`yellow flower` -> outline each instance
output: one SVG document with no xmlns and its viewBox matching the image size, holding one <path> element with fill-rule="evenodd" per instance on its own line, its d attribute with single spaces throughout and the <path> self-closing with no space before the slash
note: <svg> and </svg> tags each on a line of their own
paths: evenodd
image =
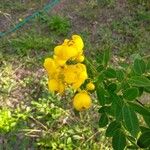
<svg viewBox="0 0 150 150">
<path fill-rule="evenodd" d="M 86 85 L 86 89 L 90 91 L 90 90 L 94 90 L 95 89 L 95 85 L 91 82 Z"/>
<path fill-rule="evenodd" d="M 54 50 L 54 54 L 57 56 L 61 55 L 62 51 L 62 45 L 59 45 L 55 47 Z"/>
<path fill-rule="evenodd" d="M 83 62 L 84 60 L 84 56 L 83 55 L 79 55 L 76 59 L 77 62 Z"/>
<path fill-rule="evenodd" d="M 67 43 L 71 40 L 68 39 L 65 39 L 62 45 L 66 45 L 65 46 L 69 44 Z"/>
<path fill-rule="evenodd" d="M 73 99 L 73 104 L 74 108 L 78 111 L 83 111 L 81 110 L 88 109 L 91 105 L 92 103 L 91 98 L 86 91 L 81 91 L 80 93 L 76 94 L 74 98 Z"/>
<path fill-rule="evenodd" d="M 64 68 L 64 73 L 63 71 L 64 77 L 64 79 L 67 84 L 71 84 L 73 89 L 78 89 L 84 82 L 87 78 L 88 77 L 87 74 L 86 68 L 84 64 L 78 63 L 79 64 L 71 65 L 66 65 L 66 68 Z"/>
<path fill-rule="evenodd" d="M 77 48 L 76 48 L 71 45 L 72 46 L 66 45 L 58 45 L 60 46 L 56 46 L 54 49 L 54 53 L 56 57 L 57 56 L 58 59 L 66 61 L 76 56 L 77 56 L 78 53 Z"/>
<path fill-rule="evenodd" d="M 72 88 L 75 90 L 77 90 L 79 87 L 80 89 L 80 87 L 84 82 L 84 80 L 78 80 L 78 81 L 72 84 Z"/>
<path fill-rule="evenodd" d="M 85 71 L 83 72 L 82 72 L 78 75 L 78 79 L 76 80 L 77 81 L 72 84 L 72 88 L 76 90 L 77 89 L 82 85 L 87 78 L 88 76 L 87 77 L 87 72 Z"/>
<path fill-rule="evenodd" d="M 56 92 L 60 93 L 60 94 L 64 92 L 65 88 L 65 84 L 62 84 L 64 83 L 60 80 L 52 79 L 51 78 L 48 82 L 49 91 L 52 92 Z"/>
<path fill-rule="evenodd" d="M 50 91 L 53 92 L 63 93 L 64 92 L 66 87 L 69 86 L 76 90 L 81 86 L 88 77 L 86 67 L 85 65 L 80 63 L 80 62 L 84 61 L 83 50 L 84 45 L 82 39 L 79 35 L 74 35 L 73 34 L 72 39 L 65 39 L 63 43 L 62 44 L 55 47 L 54 49 L 54 53 L 53 58 L 46 58 L 44 62 L 44 68 L 45 68 L 47 72 L 49 77 L 48 86 Z M 79 62 L 76 64 L 71 65 L 67 65 L 66 63 L 68 60 L 75 61 Z"/>
<path fill-rule="evenodd" d="M 84 46 L 83 42 L 81 37 L 77 35 L 73 35 L 72 38 L 72 40 L 66 39 L 64 40 L 63 44 L 55 47 L 54 49 L 54 53 L 56 61 L 64 62 L 62 63 L 57 63 L 63 65 L 67 62 L 65 61 L 68 61 L 70 59 L 76 59 L 79 55 L 80 57 L 78 58 L 80 63 L 81 62 L 85 59 L 83 58 L 85 57 L 81 56 L 83 52 L 83 50 L 82 50 Z"/>
<path fill-rule="evenodd" d="M 77 75 L 77 71 L 75 67 L 75 65 L 66 65 L 66 68 L 64 68 L 64 72 L 63 73 L 65 78 L 64 79 L 66 83 L 71 84 L 74 82 L 76 82 L 77 78 L 78 79 Z"/>
<path fill-rule="evenodd" d="M 65 88 L 65 84 L 61 81 L 58 83 L 59 85 L 58 93 L 62 94 L 63 92 L 64 94 Z"/>
<path fill-rule="evenodd" d="M 84 44 L 82 38 L 78 35 L 73 35 L 72 37 L 72 41 L 73 40 L 76 47 L 78 48 L 79 52 L 81 52 L 84 46 Z"/>
<path fill-rule="evenodd" d="M 52 79 L 51 78 L 48 82 L 49 91 L 54 92 L 59 90 L 59 85 L 57 81 L 58 80 Z"/>
<path fill-rule="evenodd" d="M 51 76 L 57 71 L 58 67 L 55 62 L 52 58 L 46 58 L 44 62 L 44 66 L 49 76 Z"/>
<path fill-rule="evenodd" d="M 71 72 L 67 71 L 64 76 L 65 76 L 65 82 L 69 84 L 70 84 L 74 83 L 77 79 L 77 75 L 73 72 Z"/>
<path fill-rule="evenodd" d="M 53 57 L 55 61 L 58 66 L 64 66 L 66 62 L 66 60 L 61 59 L 55 55 Z"/>
</svg>

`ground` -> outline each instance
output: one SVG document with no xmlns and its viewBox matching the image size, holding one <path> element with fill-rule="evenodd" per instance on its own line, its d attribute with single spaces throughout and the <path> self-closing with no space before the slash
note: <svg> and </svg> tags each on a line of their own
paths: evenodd
<svg viewBox="0 0 150 150">
<path fill-rule="evenodd" d="M 95 98 L 93 96 L 93 105 L 91 109 L 78 115 L 74 113 L 72 106 L 71 100 L 68 95 L 72 95 L 70 93 L 65 97 L 61 98 L 57 96 L 50 94 L 47 89 L 47 77 L 43 65 L 43 60 L 47 57 L 52 56 L 53 49 L 57 44 L 62 43 L 64 38 L 68 38 L 73 34 L 77 34 L 81 35 L 85 43 L 85 55 L 91 59 L 94 65 L 98 54 L 105 50 L 107 48 L 111 49 L 113 56 L 112 61 L 115 65 L 115 60 L 120 59 L 124 62 L 128 61 L 132 61 L 131 55 L 139 53 L 143 56 L 148 55 L 150 51 L 149 47 L 150 43 L 150 3 L 146 0 L 141 1 L 137 0 L 96 0 L 83 0 L 79 1 L 67 0 L 63 0 L 48 12 L 42 12 L 16 31 L 2 37 L 0 43 L 0 108 L 11 109 L 12 116 L 21 115 L 21 120 L 14 126 L 18 127 L 17 132 L 14 131 L 2 134 L 0 137 L 0 149 L 14 149 L 18 148 L 18 150 L 27 149 L 91 149 L 95 150 L 102 149 L 112 149 L 109 143 L 110 141 L 105 138 L 103 130 L 98 128 L 98 107 Z M 0 0 L 0 28 L 1 32 L 5 32 L 35 12 L 42 9 L 49 1 L 47 0 L 24 0 L 20 1 Z M 149 99 L 146 95 L 145 100 Z M 5 119 L 9 119 L 8 115 Z"/>
</svg>

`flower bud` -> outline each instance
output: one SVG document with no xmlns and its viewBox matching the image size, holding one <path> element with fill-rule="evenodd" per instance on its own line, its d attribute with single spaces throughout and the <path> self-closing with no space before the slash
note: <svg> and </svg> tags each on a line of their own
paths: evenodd
<svg viewBox="0 0 150 150">
<path fill-rule="evenodd" d="M 90 91 L 95 89 L 95 85 L 91 82 L 86 85 L 86 89 Z"/>
<path fill-rule="evenodd" d="M 91 98 L 86 91 L 81 91 L 81 92 L 76 94 L 73 99 L 73 104 L 74 108 L 78 111 L 80 111 L 90 108 L 90 107 L 92 103 Z"/>
</svg>

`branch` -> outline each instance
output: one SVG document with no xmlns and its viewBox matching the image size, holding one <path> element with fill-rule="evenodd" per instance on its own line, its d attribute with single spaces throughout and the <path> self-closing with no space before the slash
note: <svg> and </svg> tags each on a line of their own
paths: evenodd
<svg viewBox="0 0 150 150">
<path fill-rule="evenodd" d="M 137 102 L 144 107 L 145 105 L 138 100 L 136 99 Z"/>
</svg>

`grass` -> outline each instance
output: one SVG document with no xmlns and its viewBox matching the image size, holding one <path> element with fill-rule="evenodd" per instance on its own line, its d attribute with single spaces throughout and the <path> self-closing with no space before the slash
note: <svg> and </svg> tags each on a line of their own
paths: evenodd
<svg viewBox="0 0 150 150">
<path fill-rule="evenodd" d="M 112 49 L 112 53 L 125 59 L 138 52 L 143 55 L 148 54 L 149 50 L 150 39 L 148 38 L 150 35 L 149 21 L 150 23 L 149 12 L 150 14 L 149 3 L 146 1 L 141 2 L 137 0 L 129 0 L 125 3 L 125 7 L 118 10 L 119 2 L 112 0 L 108 0 L 104 2 L 92 0 L 92 1 L 79 4 L 71 1 L 67 3 L 65 2 L 61 9 L 50 13 L 41 13 L 41 15 L 33 20 L 18 31 L 1 39 L 0 44 L 1 49 L 0 54 L 0 116 L 1 121 L 0 122 L 0 140 L 3 144 L 0 143 L 0 149 L 14 149 L 18 148 L 18 150 L 27 149 L 61 149 L 68 150 L 77 149 L 94 150 L 103 149 L 108 150 L 113 148 L 108 144 L 109 140 L 106 139 L 104 130 L 98 128 L 98 107 L 95 100 L 93 100 L 93 105 L 91 109 L 85 112 L 78 114 L 74 113 L 70 97 L 72 91 L 68 91 L 67 96 L 62 99 L 58 96 L 50 94 L 47 89 L 47 79 L 42 65 L 44 58 L 51 56 L 54 46 L 62 42 L 63 39 L 70 37 L 73 33 L 79 34 L 83 37 L 85 44 L 85 55 L 91 59 L 93 63 L 95 62 L 99 53 L 107 48 Z M 16 19 L 23 14 L 28 12 L 26 8 L 31 8 L 32 5 L 36 9 L 42 2 L 40 1 L 32 1 L 30 7 L 27 1 L 23 4 L 14 1 L 13 4 L 4 2 L 0 9 L 11 14 Z M 3 28 L 9 28 L 4 26 Z"/>
</svg>

